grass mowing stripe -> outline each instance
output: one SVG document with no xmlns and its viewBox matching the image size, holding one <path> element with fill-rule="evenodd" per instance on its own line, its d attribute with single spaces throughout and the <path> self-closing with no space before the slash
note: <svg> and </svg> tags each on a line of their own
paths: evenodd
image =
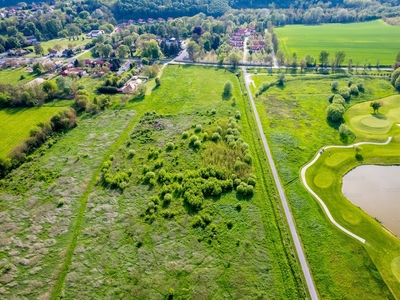
<svg viewBox="0 0 400 300">
<path fill-rule="evenodd" d="M 97 179 L 101 172 L 101 167 L 103 162 L 107 160 L 110 155 L 126 140 L 129 134 L 133 128 L 138 117 L 140 119 L 141 116 L 137 115 L 132 118 L 132 119 L 124 131 L 122 132 L 120 136 L 116 141 L 109 149 L 104 157 L 103 161 L 95 171 L 83 195 L 80 200 L 81 203 L 75 223 L 72 238 L 70 245 L 67 250 L 66 256 L 55 287 L 51 295 L 51 299 L 59 299 L 61 295 L 63 286 L 72 260 L 73 255 L 75 251 L 79 234 L 81 230 L 83 222 L 88 198 L 96 183 Z"/>
</svg>

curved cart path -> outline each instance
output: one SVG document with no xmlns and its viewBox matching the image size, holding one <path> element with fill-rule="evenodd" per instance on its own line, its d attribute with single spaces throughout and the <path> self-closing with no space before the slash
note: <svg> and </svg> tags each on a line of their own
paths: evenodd
<svg viewBox="0 0 400 300">
<path fill-rule="evenodd" d="M 351 145 L 345 146 L 327 146 L 319 150 L 313 160 L 311 161 L 301 169 L 301 179 L 303 184 L 308 191 L 314 198 L 318 200 L 323 209 L 325 213 L 333 224 L 342 231 L 363 243 L 366 243 L 365 239 L 362 238 L 357 235 L 346 229 L 337 222 L 335 221 L 326 205 L 322 199 L 310 188 L 306 180 L 306 173 L 307 169 L 315 163 L 319 158 L 322 154 L 322 149 L 339 148 L 351 148 L 355 146 L 363 145 L 367 144 L 374 145 L 387 145 L 391 141 L 392 137 L 389 137 L 386 142 L 381 143 L 367 142 L 362 142 Z"/>
</svg>

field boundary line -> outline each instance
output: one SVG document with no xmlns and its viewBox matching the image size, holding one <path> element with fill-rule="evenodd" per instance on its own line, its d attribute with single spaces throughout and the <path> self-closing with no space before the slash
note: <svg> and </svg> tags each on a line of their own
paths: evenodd
<svg viewBox="0 0 400 300">
<path fill-rule="evenodd" d="M 338 228 L 345 233 L 356 239 L 362 243 L 366 243 L 366 240 L 348 230 L 342 226 L 334 219 L 325 203 L 310 187 L 307 182 L 305 174 L 309 167 L 311 167 L 319 158 L 322 154 L 322 149 L 341 148 L 351 148 L 355 146 L 364 145 L 385 145 L 389 144 L 393 137 L 389 137 L 386 142 L 381 143 L 373 142 L 360 142 L 355 144 L 344 146 L 327 146 L 322 148 L 317 151 L 317 153 L 312 160 L 301 169 L 301 179 L 303 184 L 308 191 L 314 198 L 318 200 L 329 220 Z"/>
</svg>

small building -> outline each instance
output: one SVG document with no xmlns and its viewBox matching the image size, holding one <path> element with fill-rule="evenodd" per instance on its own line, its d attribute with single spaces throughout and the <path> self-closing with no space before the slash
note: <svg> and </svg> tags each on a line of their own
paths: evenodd
<svg viewBox="0 0 400 300">
<path fill-rule="evenodd" d="M 162 18 L 158 18 L 157 20 L 160 24 L 161 23 L 166 21 Z"/>
<path fill-rule="evenodd" d="M 125 94 L 130 94 L 134 92 L 138 87 L 139 85 L 143 83 L 144 82 L 140 79 L 136 79 L 129 81 L 125 86 L 118 90 L 121 92 Z"/>
<path fill-rule="evenodd" d="M 94 38 L 105 33 L 103 30 L 92 30 L 91 32 L 86 35 L 90 38 Z"/>
<path fill-rule="evenodd" d="M 148 17 L 147 22 L 151 24 L 152 23 L 154 23 L 154 19 L 153 18 L 149 18 Z"/>
<path fill-rule="evenodd" d="M 138 19 L 138 23 L 140 24 L 144 24 L 147 22 L 143 19 Z"/>
<path fill-rule="evenodd" d="M 31 35 L 32 36 L 26 36 L 25 38 L 29 44 L 29 45 L 33 45 L 37 43 L 38 42 L 35 36 Z"/>
<path fill-rule="evenodd" d="M 61 75 L 65 77 L 66 76 L 69 74 L 75 74 L 79 76 L 82 76 L 87 73 L 86 72 L 85 70 L 81 70 L 76 68 L 70 68 L 66 70 L 61 72 Z"/>
</svg>

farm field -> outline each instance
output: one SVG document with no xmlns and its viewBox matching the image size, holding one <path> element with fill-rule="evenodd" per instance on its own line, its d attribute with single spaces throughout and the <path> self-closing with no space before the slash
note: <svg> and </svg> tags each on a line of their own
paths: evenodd
<svg viewBox="0 0 400 300">
<path fill-rule="evenodd" d="M 263 123 L 263 127 L 273 153 L 280 177 L 285 188 L 307 256 L 315 282 L 321 298 L 344 298 L 349 299 L 372 298 L 394 298 L 385 282 L 387 282 L 394 295 L 399 295 L 399 285 L 392 280 L 392 275 L 387 272 L 389 266 L 378 259 L 379 253 L 371 251 L 369 247 L 362 244 L 341 232 L 330 223 L 317 202 L 305 189 L 299 179 L 299 171 L 301 167 L 310 161 L 315 154 L 322 146 L 335 144 L 339 145 L 343 144 L 336 126 L 327 122 L 326 115 L 326 109 L 329 105 L 328 98 L 332 93 L 330 85 L 333 80 L 338 80 L 340 88 L 346 86 L 350 80 L 355 81 L 359 79 L 348 76 L 309 76 L 299 77 L 287 75 L 283 86 L 273 86 L 256 99 L 257 108 Z M 347 107 L 370 100 L 378 99 L 392 95 L 395 91 L 388 81 L 378 78 L 364 78 L 364 85 L 365 91 L 354 97 L 346 105 Z M 257 87 L 266 81 L 272 82 L 277 77 L 265 75 L 253 75 L 252 79 Z M 352 143 L 354 138 L 349 138 L 348 143 Z"/>
<path fill-rule="evenodd" d="M 7 83 L 15 85 L 23 85 L 36 78 L 37 76 L 36 74 L 32 72 L 30 73 L 26 72 L 26 67 L 21 67 L 15 69 L 9 68 L 5 68 L 7 69 L 0 70 L 0 82 L 3 83 Z M 20 78 L 22 74 L 26 78 L 22 79 Z"/>
<path fill-rule="evenodd" d="M 391 66 L 400 47 L 400 32 L 397 26 L 392 26 L 381 20 L 367 22 L 344 24 L 327 24 L 311 26 L 301 25 L 291 25 L 275 29 L 279 39 L 279 47 L 286 55 L 291 57 L 295 51 L 299 60 L 308 54 L 312 55 L 318 60 L 321 51 L 325 50 L 330 54 L 329 58 L 333 58 L 336 51 L 345 51 L 346 57 L 344 63 L 345 67 L 349 58 L 352 58 L 354 66 L 358 61 L 361 67 L 365 61 L 369 61 L 373 67 L 379 59 L 380 64 Z"/>
<path fill-rule="evenodd" d="M 148 298 L 189 297 L 195 299 L 213 298 L 219 295 L 235 298 L 305 298 L 304 289 L 289 237 L 279 213 L 272 183 L 254 136 L 255 131 L 246 102 L 241 94 L 239 82 L 235 75 L 223 69 L 170 66 L 163 71 L 162 85 L 142 99 L 129 101 L 124 108 L 117 107 L 92 117 L 84 114 L 76 128 L 67 133 L 55 143 L 44 145 L 30 161 L 14 171 L 1 182 L 0 190 L 1 208 L 0 281 L 5 283 L 1 290 L 4 297 L 17 296 L 30 298 L 51 297 L 57 298 L 61 295 L 67 299 L 101 297 Z M 228 79 L 234 84 L 232 96 L 222 96 L 223 86 Z M 240 183 L 239 191 L 230 191 Z"/>
<path fill-rule="evenodd" d="M 50 121 L 51 117 L 55 115 L 61 108 L 55 107 L 41 107 L 35 108 L 8 108 L 0 110 L 0 158 L 5 158 L 14 147 L 24 140 L 29 137 L 30 131 L 33 129 L 41 122 L 45 123 Z"/>
</svg>

